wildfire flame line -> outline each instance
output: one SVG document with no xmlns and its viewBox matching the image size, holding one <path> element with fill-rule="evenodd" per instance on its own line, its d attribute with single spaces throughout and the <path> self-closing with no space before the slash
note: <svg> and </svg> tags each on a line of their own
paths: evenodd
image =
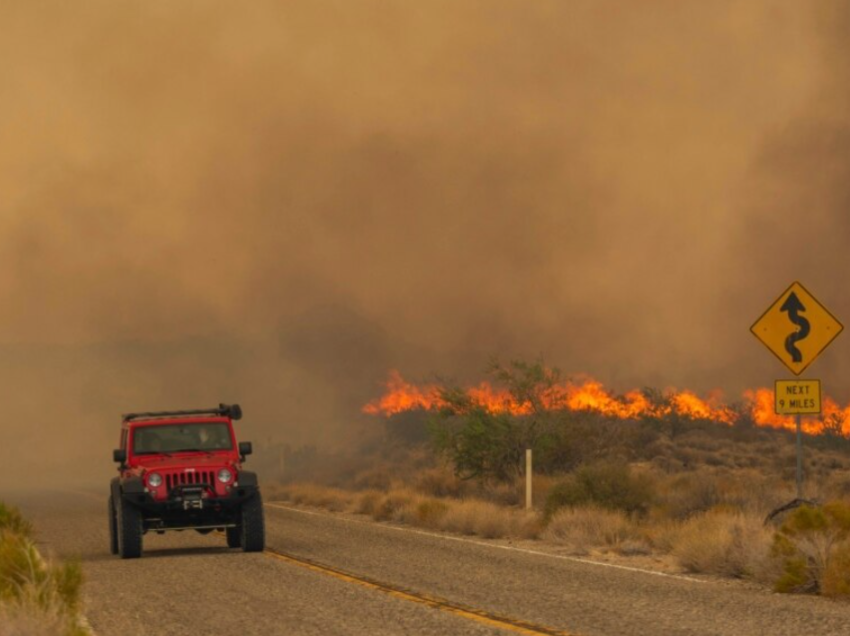
<svg viewBox="0 0 850 636">
<path fill-rule="evenodd" d="M 666 390 L 662 404 L 655 403 L 639 390 L 632 390 L 621 396 L 615 395 L 596 380 L 588 379 L 579 383 L 568 381 L 556 385 L 544 392 L 542 398 L 544 408 L 577 411 L 588 411 L 623 419 L 647 417 L 662 417 L 673 414 L 734 425 L 742 416 L 741 412 L 722 402 L 719 392 L 703 398 L 690 391 Z M 385 394 L 362 407 L 365 414 L 387 417 L 411 410 L 435 410 L 448 405 L 440 398 L 440 388 L 435 385 L 415 385 L 406 381 L 398 371 L 392 370 L 385 384 Z M 742 404 L 756 426 L 795 430 L 794 417 L 774 414 L 774 391 L 765 387 L 744 391 Z M 528 403 L 517 403 L 507 390 L 494 387 L 485 381 L 476 386 L 465 388 L 466 396 L 493 413 L 529 414 L 531 407 Z M 821 434 L 827 429 L 850 437 L 850 406 L 842 408 L 832 399 L 824 397 L 822 401 L 822 414 L 817 418 L 810 416 L 803 420 L 803 431 L 812 434 Z"/>
</svg>

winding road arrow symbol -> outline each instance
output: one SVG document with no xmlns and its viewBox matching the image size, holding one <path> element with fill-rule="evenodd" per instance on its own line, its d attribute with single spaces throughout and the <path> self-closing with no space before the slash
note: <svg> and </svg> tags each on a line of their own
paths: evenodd
<svg viewBox="0 0 850 636">
<path fill-rule="evenodd" d="M 794 363 L 798 363 L 802 362 L 802 354 L 796 345 L 797 342 L 806 338 L 810 332 L 810 322 L 799 313 L 806 311 L 806 309 L 793 290 L 780 308 L 780 312 L 787 312 L 791 322 L 799 327 L 798 331 L 793 332 L 786 337 L 785 342 L 785 349 L 791 356 Z"/>
</svg>

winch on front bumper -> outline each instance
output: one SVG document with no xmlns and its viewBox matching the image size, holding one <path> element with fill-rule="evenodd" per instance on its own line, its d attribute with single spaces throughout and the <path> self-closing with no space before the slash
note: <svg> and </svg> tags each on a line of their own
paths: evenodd
<svg viewBox="0 0 850 636">
<path fill-rule="evenodd" d="M 141 511 L 144 530 L 160 531 L 190 529 L 209 530 L 236 526 L 239 522 L 240 511 L 244 503 L 258 495 L 259 491 L 255 474 L 242 471 L 238 483 L 225 496 L 217 496 L 209 485 L 201 483 L 189 485 L 182 485 L 171 488 L 166 499 L 157 500 L 145 489 L 141 479 L 126 480 L 120 488 L 120 497 Z"/>
</svg>

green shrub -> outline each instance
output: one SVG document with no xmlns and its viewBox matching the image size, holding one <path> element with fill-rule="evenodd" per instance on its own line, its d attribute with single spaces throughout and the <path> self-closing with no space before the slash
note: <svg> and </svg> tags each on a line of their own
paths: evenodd
<svg viewBox="0 0 850 636">
<path fill-rule="evenodd" d="M 618 510 L 631 514 L 644 514 L 653 500 L 652 482 L 646 475 L 635 475 L 627 465 L 606 461 L 582 466 L 560 483 L 556 484 L 548 494 L 545 506 L 545 516 L 549 520 L 557 510 L 567 507 L 595 506 L 612 510 Z"/>
<path fill-rule="evenodd" d="M 803 506 L 795 510 L 780 527 L 774 538 L 773 554 L 783 560 L 783 571 L 774 586 L 778 592 L 819 592 L 829 595 L 850 595 L 850 532 L 850 505 L 842 502 L 831 502 L 819 508 Z"/>
<path fill-rule="evenodd" d="M 536 472 L 552 472 L 574 465 L 577 451 L 574 442 L 579 439 L 597 439 L 592 433 L 576 434 L 569 422 L 581 418 L 563 409 L 554 388 L 561 380 L 560 371 L 546 367 L 542 362 L 529 363 L 514 361 L 505 366 L 493 360 L 488 371 L 496 387 L 505 390 L 509 403 L 522 414 L 513 414 L 508 411 L 493 412 L 490 405 L 459 387 L 449 385 L 438 388 L 438 393 L 443 406 L 437 413 L 431 416 L 428 427 L 434 449 L 452 463 L 456 475 L 461 478 L 510 483 L 524 472 L 526 448 L 534 450 Z"/>
</svg>

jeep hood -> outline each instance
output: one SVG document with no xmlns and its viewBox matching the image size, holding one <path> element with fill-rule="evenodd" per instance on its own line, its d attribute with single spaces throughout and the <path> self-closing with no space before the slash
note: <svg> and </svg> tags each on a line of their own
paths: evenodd
<svg viewBox="0 0 850 636">
<path fill-rule="evenodd" d="M 221 453 L 210 456 L 198 454 L 186 455 L 178 455 L 173 457 L 159 456 L 144 456 L 137 458 L 139 467 L 149 471 L 158 469 L 160 470 L 194 468 L 199 469 L 210 469 L 225 466 L 230 466 L 237 465 L 236 458 L 226 453 Z"/>
</svg>

